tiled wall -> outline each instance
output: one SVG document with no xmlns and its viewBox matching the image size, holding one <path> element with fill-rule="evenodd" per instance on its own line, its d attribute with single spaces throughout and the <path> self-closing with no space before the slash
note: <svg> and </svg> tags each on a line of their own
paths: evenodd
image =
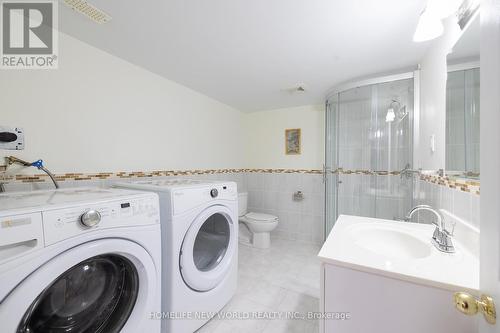
<svg viewBox="0 0 500 333">
<path fill-rule="evenodd" d="M 79 175 L 71 174 L 57 176 L 61 188 L 89 186 L 108 187 L 115 181 L 120 180 L 143 179 L 152 177 L 156 179 L 181 178 L 233 181 L 237 183 L 239 192 L 249 192 L 249 211 L 272 214 L 278 216 L 280 220 L 278 227 L 273 233 L 273 237 L 289 239 L 305 242 L 321 244 L 323 240 L 323 223 L 324 188 L 322 182 L 322 177 L 318 170 L 292 170 L 242 169 L 234 170 L 225 170 L 164 171 L 152 174 L 139 172 L 127 174 Z M 27 176 L 21 175 L 5 184 L 6 191 L 27 191 L 54 188 L 52 183 L 45 175 Z M 304 195 L 304 201 L 298 202 L 291 200 L 295 191 L 302 191 Z"/>
<path fill-rule="evenodd" d="M 248 211 L 267 213 L 278 216 L 280 220 L 278 227 L 273 233 L 273 237 L 283 238 L 305 242 L 321 244 L 324 238 L 324 186 L 322 182 L 322 175 L 319 170 L 243 169 L 221 170 L 167 171 L 151 174 L 144 173 L 93 175 L 58 175 L 61 188 L 85 186 L 109 187 L 115 180 L 154 178 L 182 178 L 233 181 L 237 183 L 239 192 L 249 192 Z M 336 170 L 340 177 L 342 190 L 338 197 L 339 213 L 369 216 L 388 219 L 404 217 L 412 205 L 425 204 L 444 209 L 474 226 L 479 226 L 479 186 L 478 182 L 463 183 L 442 177 L 424 175 L 413 181 L 402 178 L 396 173 L 389 175 L 385 172 L 372 172 L 365 170 Z M 26 191 L 53 188 L 53 184 L 44 176 L 20 176 L 12 179 L 5 185 L 6 191 Z M 293 201 L 293 193 L 300 190 L 305 198 L 301 201 Z M 421 222 L 427 222 L 432 217 L 421 214 Z M 412 197 L 409 192 L 414 186 L 414 200 L 407 200 Z"/>
<path fill-rule="evenodd" d="M 275 215 L 279 217 L 279 223 L 277 228 L 273 233 L 274 237 L 289 239 L 305 242 L 321 244 L 323 242 L 324 222 L 324 188 L 321 174 L 301 173 L 260 173 L 250 172 L 245 174 L 249 197 L 248 210 L 254 212 L 260 212 Z M 297 191 L 302 191 L 304 200 L 300 201 L 293 201 L 293 193 Z"/>
<path fill-rule="evenodd" d="M 417 179 L 415 197 L 416 204 L 426 204 L 441 209 L 444 218 L 445 228 L 450 231 L 453 231 L 453 239 L 458 241 L 470 251 L 477 256 L 479 256 L 480 205 L 480 198 L 479 191 L 467 191 L 469 188 L 444 186 L 443 184 L 434 183 L 424 179 Z M 417 214 L 414 220 L 423 223 L 430 223 L 436 219 L 428 212 L 422 211 Z"/>
<path fill-rule="evenodd" d="M 443 209 L 472 225 L 479 228 L 480 214 L 480 198 L 479 191 L 465 191 L 460 188 L 453 188 L 420 179 L 416 183 L 416 204 L 426 204 L 438 208 Z"/>
</svg>

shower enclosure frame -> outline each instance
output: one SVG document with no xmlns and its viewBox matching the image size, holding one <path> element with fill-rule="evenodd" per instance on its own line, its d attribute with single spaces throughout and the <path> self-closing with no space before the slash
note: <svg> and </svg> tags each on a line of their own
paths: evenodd
<svg viewBox="0 0 500 333">
<path fill-rule="evenodd" d="M 413 124 L 412 128 L 413 142 L 411 149 L 412 163 L 413 166 L 420 165 L 418 158 L 418 153 L 420 139 L 419 135 L 420 121 L 420 69 L 413 71 L 403 72 L 395 74 L 384 75 L 355 80 L 342 83 L 335 87 L 326 95 L 325 108 L 325 125 L 324 129 L 325 145 L 325 152 L 322 172 L 324 188 L 324 237 L 325 241 L 334 224 L 334 221 L 330 227 L 329 222 L 333 216 L 338 217 L 338 190 L 339 174 L 335 173 L 332 178 L 335 185 L 335 194 L 329 191 L 328 174 L 333 172 L 339 166 L 335 164 L 333 168 L 328 166 L 329 158 L 329 148 L 334 144 L 338 143 L 338 131 L 333 135 L 336 137 L 330 137 L 329 129 L 329 125 L 331 113 L 329 110 L 329 101 L 336 96 L 338 97 L 340 93 L 356 88 L 408 79 L 413 79 L 413 87 L 414 91 L 413 98 Z M 338 163 L 340 150 L 336 149 L 335 163 L 330 164 Z M 332 195 L 335 195 L 333 208 L 329 203 Z M 412 195 L 414 199 L 416 194 L 414 187 Z M 340 112 L 336 112 L 337 119 Z"/>
</svg>

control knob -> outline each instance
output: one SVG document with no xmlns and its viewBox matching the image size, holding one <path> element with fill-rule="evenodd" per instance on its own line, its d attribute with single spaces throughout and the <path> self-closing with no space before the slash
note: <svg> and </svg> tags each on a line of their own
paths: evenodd
<svg viewBox="0 0 500 333">
<path fill-rule="evenodd" d="M 101 214 L 96 210 L 88 210 L 80 216 L 80 221 L 84 226 L 88 227 L 92 227 L 98 224 L 101 220 Z"/>
</svg>

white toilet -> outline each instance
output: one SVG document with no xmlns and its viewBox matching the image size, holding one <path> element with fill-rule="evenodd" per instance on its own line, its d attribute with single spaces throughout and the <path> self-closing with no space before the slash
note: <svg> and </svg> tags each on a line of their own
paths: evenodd
<svg viewBox="0 0 500 333">
<path fill-rule="evenodd" d="M 273 215 L 251 212 L 247 212 L 248 197 L 248 193 L 244 192 L 238 194 L 239 216 L 239 222 L 243 223 L 248 229 L 245 233 L 245 227 L 240 228 L 240 241 L 254 246 L 258 248 L 266 248 L 270 247 L 270 232 L 276 228 L 279 222 L 278 217 Z M 249 237 L 244 237 L 246 233 Z"/>
</svg>

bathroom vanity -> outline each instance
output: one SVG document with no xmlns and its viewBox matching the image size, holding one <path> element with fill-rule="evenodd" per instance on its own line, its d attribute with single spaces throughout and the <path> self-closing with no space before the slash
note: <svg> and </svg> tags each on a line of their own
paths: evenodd
<svg viewBox="0 0 500 333">
<path fill-rule="evenodd" d="M 319 253 L 319 257 L 322 262 L 321 273 L 321 288 L 320 311 L 325 315 L 320 322 L 320 332 L 331 332 L 354 333 L 364 332 L 405 333 L 441 333 L 445 332 L 464 333 L 477 332 L 475 319 L 462 315 L 454 308 L 453 293 L 457 291 L 466 291 L 477 296 L 479 285 L 479 265 L 477 255 L 467 244 L 459 239 L 453 239 L 456 253 L 442 253 L 430 243 L 435 228 L 433 225 L 412 223 L 353 216 L 341 215 Z"/>
</svg>

